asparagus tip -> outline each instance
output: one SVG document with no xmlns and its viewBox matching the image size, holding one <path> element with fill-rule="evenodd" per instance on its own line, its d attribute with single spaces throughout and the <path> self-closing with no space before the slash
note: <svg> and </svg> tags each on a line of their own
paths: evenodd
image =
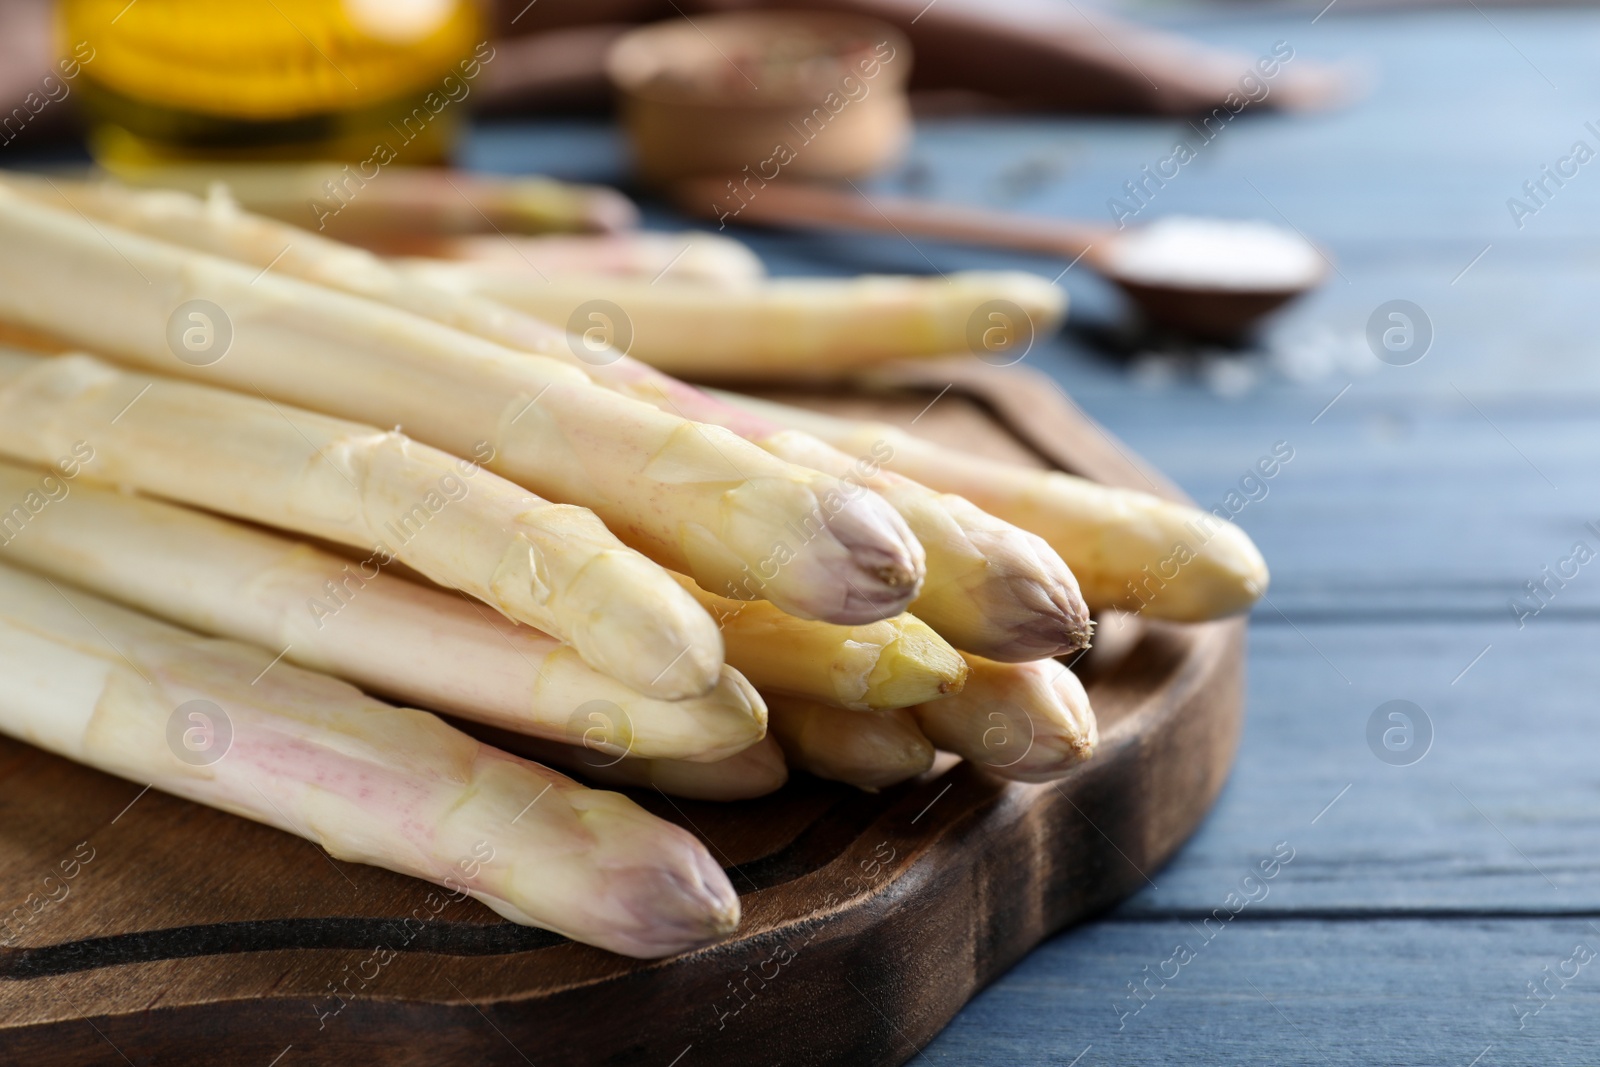
<svg viewBox="0 0 1600 1067">
<path fill-rule="evenodd" d="M 741 917 L 741 904 L 725 873 L 695 841 L 685 864 L 627 867 L 609 872 L 608 890 L 626 913 L 612 930 L 616 950 L 642 958 L 656 958 L 705 946 L 736 931 Z"/>
<path fill-rule="evenodd" d="M 843 594 L 834 607 L 816 614 L 825 620 L 846 625 L 860 625 L 891 617 L 904 611 L 920 592 L 925 572 L 925 557 L 921 546 L 898 513 L 877 495 L 866 493 L 826 518 L 825 528 L 834 543 L 843 550 L 849 568 L 843 576 Z"/>
<path fill-rule="evenodd" d="M 956 641 L 957 645 L 993 660 L 1016 663 L 1042 660 L 1087 649 L 1093 639 L 1094 623 L 1075 576 L 1053 548 L 1033 534 L 1011 529 L 1006 537 L 989 538 L 979 544 L 988 561 L 987 578 L 991 594 L 982 614 L 1005 622 L 984 634 L 961 634 L 968 642 Z"/>
</svg>

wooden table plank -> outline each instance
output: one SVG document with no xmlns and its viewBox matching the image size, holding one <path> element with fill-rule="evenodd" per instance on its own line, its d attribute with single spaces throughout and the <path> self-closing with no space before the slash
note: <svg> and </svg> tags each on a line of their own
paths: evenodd
<svg viewBox="0 0 1600 1067">
<path fill-rule="evenodd" d="M 914 1060 L 919 1064 L 1005 1064 L 1009 1067 L 1082 1067 L 1193 1064 L 1263 1065 L 1314 1064 L 1416 1066 L 1593 1063 L 1595 1018 L 1600 1011 L 1600 960 L 1568 963 L 1578 945 L 1600 955 L 1600 926 L 1587 920 L 1315 922 L 1256 917 L 1252 905 L 1226 926 L 1212 926 L 1210 942 L 1186 921 L 1108 922 L 1081 928 L 1044 945 L 978 998 Z M 1549 1002 L 1520 1029 L 1517 1011 L 1532 1012 L 1541 1002 L 1530 999 L 1526 985 L 1563 970 L 1570 984 L 1551 979 Z M 1135 1015 L 1127 985 L 1147 980 L 1153 994 Z M 1167 963 L 1179 944 L 1189 948 L 1188 963 Z"/>
<path fill-rule="evenodd" d="M 1232 778 L 1209 821 L 1168 870 L 1152 875 L 1156 885 L 1124 905 L 1123 913 L 1147 915 L 1210 909 L 1257 857 L 1285 840 L 1301 854 L 1257 909 L 1264 912 L 1433 910 L 1600 911 L 1600 769 L 1593 760 L 1595 622 L 1532 627 L 1520 635 L 1499 624 L 1343 623 L 1334 625 L 1255 626 L 1251 632 L 1250 703 L 1244 739 Z M 1411 766 L 1387 765 L 1368 747 L 1367 723 L 1379 706 L 1396 699 L 1415 702 L 1431 722 L 1432 750 Z"/>
</svg>

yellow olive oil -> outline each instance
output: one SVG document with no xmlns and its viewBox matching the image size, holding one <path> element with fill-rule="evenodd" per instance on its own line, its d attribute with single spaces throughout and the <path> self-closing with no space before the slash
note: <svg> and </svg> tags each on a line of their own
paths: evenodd
<svg viewBox="0 0 1600 1067">
<path fill-rule="evenodd" d="M 62 47 L 94 56 L 82 66 L 81 88 L 91 124 L 90 149 L 101 163 L 111 168 L 191 161 L 306 160 L 362 161 L 382 143 L 404 164 L 432 163 L 444 159 L 483 64 L 493 57 L 476 0 L 123 0 L 60 0 Z"/>
</svg>

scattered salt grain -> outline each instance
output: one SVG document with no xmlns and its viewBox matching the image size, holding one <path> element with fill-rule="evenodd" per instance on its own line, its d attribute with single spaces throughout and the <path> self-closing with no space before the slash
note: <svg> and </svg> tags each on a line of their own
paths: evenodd
<svg viewBox="0 0 1600 1067">
<path fill-rule="evenodd" d="M 1199 376 L 1212 393 L 1223 398 L 1234 399 L 1248 394 L 1256 385 L 1259 377 L 1256 363 L 1252 360 L 1215 352 L 1204 352 L 1199 357 Z"/>
</svg>

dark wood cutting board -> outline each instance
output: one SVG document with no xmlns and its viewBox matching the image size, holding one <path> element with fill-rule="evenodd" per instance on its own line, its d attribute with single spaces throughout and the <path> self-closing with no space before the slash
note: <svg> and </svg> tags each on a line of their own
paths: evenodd
<svg viewBox="0 0 1600 1067">
<path fill-rule="evenodd" d="M 1104 625 L 1098 648 L 1079 664 L 1100 717 L 1102 745 L 1095 759 L 1054 785 L 1009 784 L 969 764 L 942 763 L 921 780 L 874 796 L 799 776 L 776 797 L 725 806 L 639 794 L 639 802 L 706 839 L 742 895 L 745 920 L 734 939 L 700 952 L 657 962 L 632 961 L 502 921 L 475 901 L 450 902 L 430 885 L 387 872 L 335 861 L 309 842 L 77 766 L 20 743 L 0 738 L 0 909 L 0 1062 L 41 1065 L 445 1065 L 885 1065 L 906 1062 L 976 991 L 1051 933 L 1103 910 L 1140 887 L 1196 827 L 1224 783 L 1240 728 L 1244 623 L 1236 620 L 1196 626 Z M 1019 367 L 991 368 L 967 359 L 896 372 L 850 394 L 787 395 L 797 403 L 879 417 L 976 452 L 1072 470 L 1100 480 L 1176 494 L 1038 376 Z"/>
</svg>

